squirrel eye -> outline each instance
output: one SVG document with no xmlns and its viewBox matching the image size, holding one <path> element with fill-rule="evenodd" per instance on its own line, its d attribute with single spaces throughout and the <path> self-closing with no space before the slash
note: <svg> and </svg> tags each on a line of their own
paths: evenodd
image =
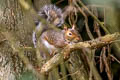
<svg viewBox="0 0 120 80">
<path fill-rule="evenodd" d="M 69 35 L 72 35 L 72 33 L 69 33 Z"/>
</svg>

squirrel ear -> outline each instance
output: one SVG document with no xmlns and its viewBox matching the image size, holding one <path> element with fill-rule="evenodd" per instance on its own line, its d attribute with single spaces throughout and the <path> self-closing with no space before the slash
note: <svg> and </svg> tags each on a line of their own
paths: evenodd
<svg viewBox="0 0 120 80">
<path fill-rule="evenodd" d="M 72 29 L 75 29 L 75 25 L 73 23 Z"/>
<path fill-rule="evenodd" d="M 67 31 L 68 29 L 65 24 L 64 26 L 64 30 Z"/>
</svg>

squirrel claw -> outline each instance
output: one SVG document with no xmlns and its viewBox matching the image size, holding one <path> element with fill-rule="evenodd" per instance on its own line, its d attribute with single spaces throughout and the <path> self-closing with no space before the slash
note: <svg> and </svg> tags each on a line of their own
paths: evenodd
<svg viewBox="0 0 120 80">
<path fill-rule="evenodd" d="M 64 58 L 65 60 L 69 58 L 70 56 L 70 54 L 69 53 L 65 53 L 64 56 Z"/>
</svg>

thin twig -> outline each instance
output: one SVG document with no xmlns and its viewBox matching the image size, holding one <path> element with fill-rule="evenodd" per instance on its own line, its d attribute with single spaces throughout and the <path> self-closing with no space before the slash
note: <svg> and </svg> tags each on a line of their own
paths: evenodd
<svg viewBox="0 0 120 80">
<path fill-rule="evenodd" d="M 88 24 L 88 20 L 87 16 L 79 6 L 76 2 L 73 3 L 76 5 L 78 9 L 82 14 L 85 18 L 85 23 L 87 32 L 90 38 L 90 39 L 94 39 L 94 38 L 89 28 Z"/>
<path fill-rule="evenodd" d="M 99 24 L 102 29 L 108 34 L 110 33 L 106 28 L 95 15 L 83 4 L 81 0 L 77 0 L 78 3 L 91 15 Z"/>
<path fill-rule="evenodd" d="M 97 33 L 98 37 L 101 37 L 100 27 L 98 27 L 98 23 L 94 20 L 94 31 Z M 93 12 L 98 19 L 98 13 L 97 8 L 94 7 L 92 8 Z"/>
<path fill-rule="evenodd" d="M 67 77 L 73 75 L 77 74 L 78 72 L 77 70 L 76 72 L 69 74 L 60 79 L 57 80 L 62 80 Z"/>
<path fill-rule="evenodd" d="M 100 57 L 99 61 L 100 59 L 100 71 L 102 74 L 104 66 L 103 63 L 103 59 L 102 58 L 103 52 L 101 52 Z"/>
<path fill-rule="evenodd" d="M 55 3 L 56 4 L 58 4 L 64 1 L 65 0 L 60 0 Z"/>
<path fill-rule="evenodd" d="M 112 55 L 109 56 L 111 57 L 115 60 L 120 64 L 120 62 L 117 58 Z"/>
<path fill-rule="evenodd" d="M 106 51 L 106 47 L 104 47 L 103 50 L 103 54 L 102 58 L 103 56 L 103 60 L 105 67 L 105 71 L 106 69 L 107 75 L 109 80 L 112 80 L 112 78 L 111 74 L 112 76 L 109 66 L 106 55 L 105 56 Z"/>
</svg>

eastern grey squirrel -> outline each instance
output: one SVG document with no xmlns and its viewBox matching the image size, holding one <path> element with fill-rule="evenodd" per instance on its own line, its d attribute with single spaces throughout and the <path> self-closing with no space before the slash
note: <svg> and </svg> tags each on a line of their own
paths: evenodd
<svg viewBox="0 0 120 80">
<path fill-rule="evenodd" d="M 62 25 L 64 22 L 63 13 L 62 15 L 62 10 L 54 5 L 52 4 L 48 5 L 46 5 L 42 7 L 38 13 L 38 15 L 42 18 L 43 18 L 49 23 L 53 25 L 58 27 L 62 26 Z M 38 29 L 42 26 L 44 26 L 44 28 L 42 32 L 43 32 L 49 28 L 47 25 L 43 25 L 40 21 L 41 20 L 37 20 L 36 22 L 35 20 L 36 28 L 37 29 Z M 33 37 L 32 38 L 35 49 L 36 47 L 37 38 L 36 40 L 36 34 L 37 33 L 33 32 Z"/>
<path fill-rule="evenodd" d="M 75 27 L 73 24 L 72 28 L 70 28 L 64 27 L 64 30 L 55 30 L 48 27 L 50 26 L 44 25 L 39 21 L 38 20 L 36 29 L 39 29 L 41 26 L 42 24 L 42 27 L 46 28 L 45 29 L 40 36 L 39 39 L 36 39 L 36 34 L 37 33 L 33 32 L 33 38 L 32 36 L 34 47 L 36 48 L 37 45 L 36 44 L 37 41 L 40 41 L 40 45 L 39 43 L 40 49 L 40 53 L 43 55 L 45 52 L 44 48 L 47 49 L 49 54 L 52 55 L 59 49 L 61 49 L 65 47 L 66 45 L 71 43 L 72 42 L 76 42 L 80 40 L 79 34 L 78 33 L 76 29 L 75 31 Z M 52 24 L 57 27 L 61 26 L 64 22 L 64 20 L 63 16 L 62 11 L 59 7 L 58 9 L 55 5 L 46 5 L 42 8 L 41 8 L 40 12 L 37 14 L 40 16 L 45 19 L 46 19 L 46 21 Z"/>
</svg>

